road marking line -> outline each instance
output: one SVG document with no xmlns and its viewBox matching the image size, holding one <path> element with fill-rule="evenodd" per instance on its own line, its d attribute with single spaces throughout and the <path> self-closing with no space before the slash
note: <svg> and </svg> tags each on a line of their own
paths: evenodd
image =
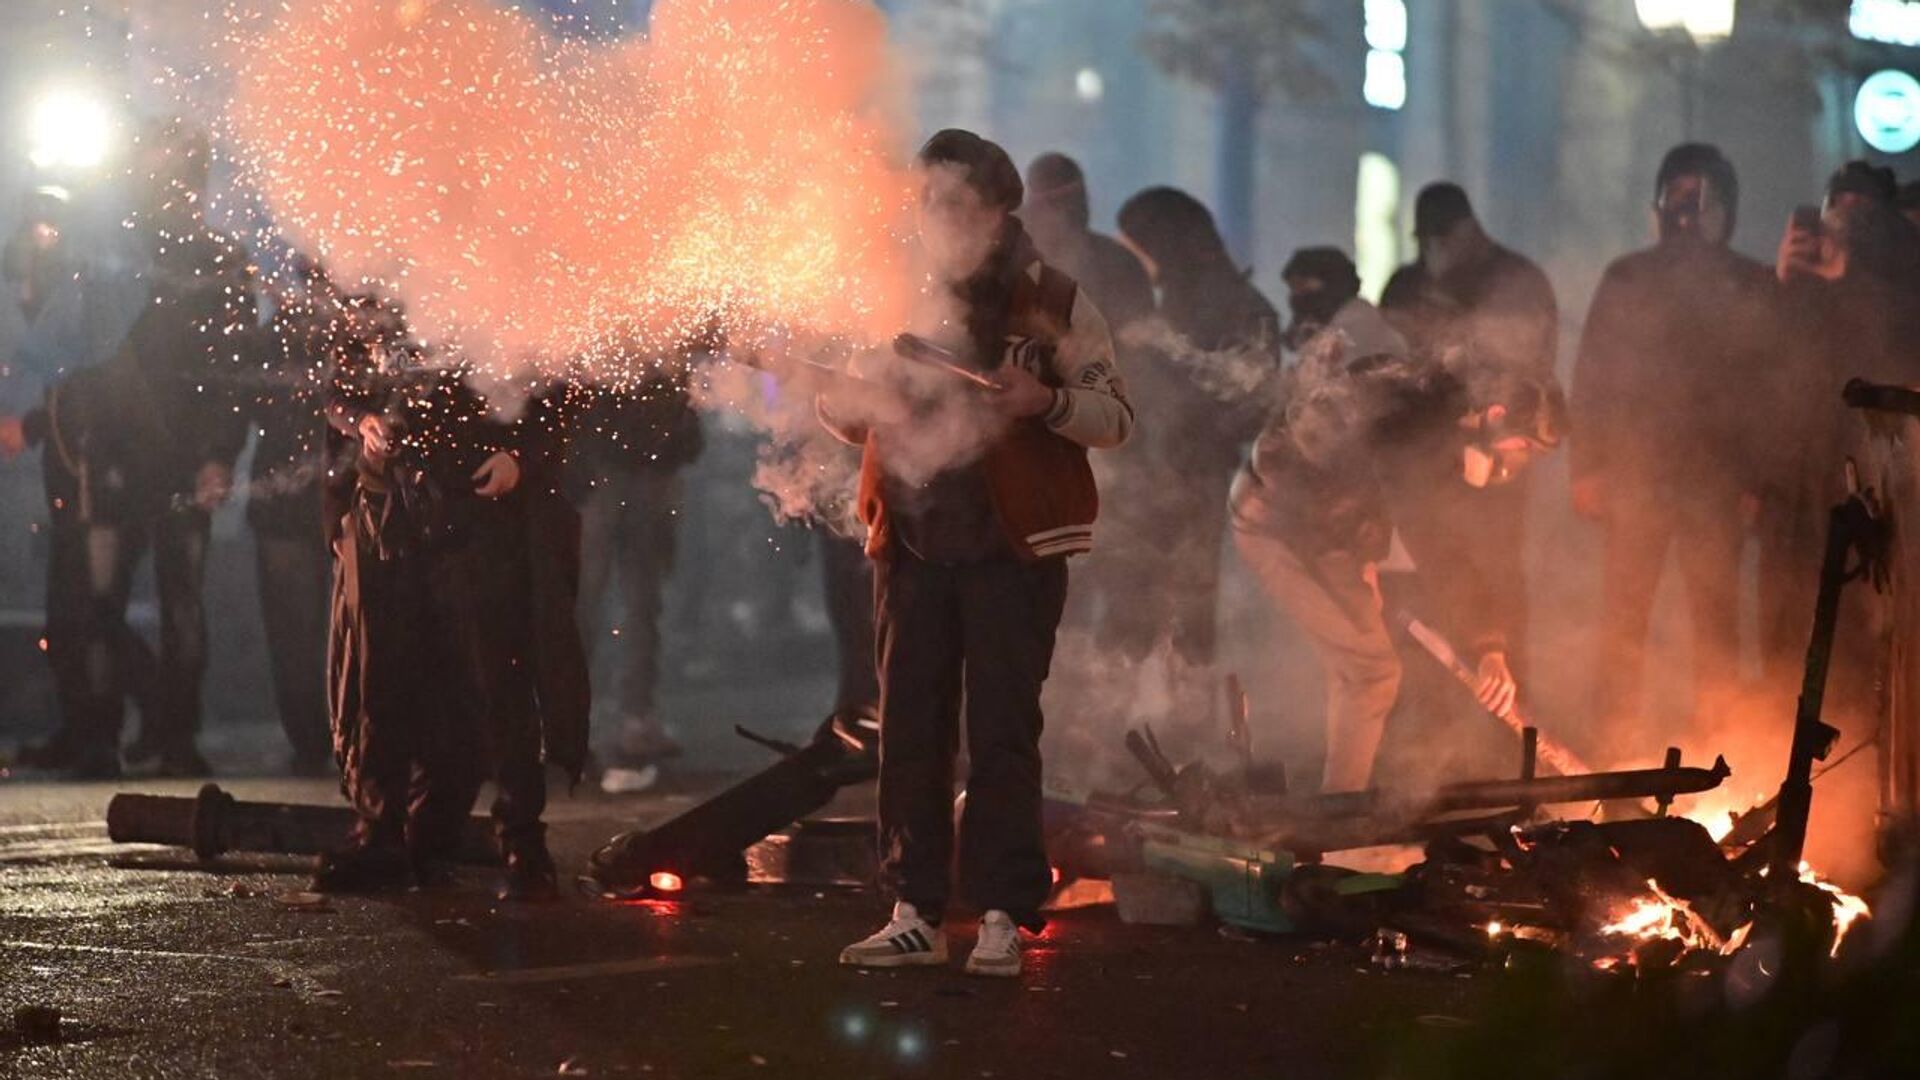
<svg viewBox="0 0 1920 1080">
<path fill-rule="evenodd" d="M 21 843 L 0 845 L 0 864 L 46 861 L 100 855 L 129 854 L 137 851 L 162 850 L 161 845 L 125 844 L 108 840 L 70 840 L 51 840 L 41 843 Z"/>
<path fill-rule="evenodd" d="M 0 836 L 9 835 L 23 835 L 64 830 L 84 830 L 90 832 L 105 832 L 106 822 L 98 820 L 86 821 L 56 822 L 0 826 Z"/>
<path fill-rule="evenodd" d="M 210 953 L 202 953 L 46 942 L 14 940 L 0 942 L 0 947 L 45 952 L 73 952 L 159 959 L 178 959 L 209 960 L 271 965 L 283 964 L 287 961 L 276 958 Z"/>
</svg>

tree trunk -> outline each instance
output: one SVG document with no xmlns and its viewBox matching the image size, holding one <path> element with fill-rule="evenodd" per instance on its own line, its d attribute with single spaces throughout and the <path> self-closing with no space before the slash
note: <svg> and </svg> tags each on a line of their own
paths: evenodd
<svg viewBox="0 0 1920 1080">
<path fill-rule="evenodd" d="M 1250 260 L 1255 240 L 1254 219 L 1254 200 L 1257 127 L 1261 103 L 1251 77 L 1250 65 L 1242 60 L 1228 76 L 1219 89 L 1217 146 L 1216 150 L 1217 220 L 1230 252 L 1241 262 Z"/>
</svg>

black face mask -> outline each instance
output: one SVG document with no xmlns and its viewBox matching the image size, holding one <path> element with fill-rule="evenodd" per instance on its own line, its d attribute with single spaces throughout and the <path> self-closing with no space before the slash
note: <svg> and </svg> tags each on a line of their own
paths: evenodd
<svg viewBox="0 0 1920 1080">
<path fill-rule="evenodd" d="M 1330 323 L 1350 297 L 1344 296 L 1334 289 L 1322 288 L 1311 292 L 1295 292 L 1289 294 L 1289 310 L 1292 318 L 1285 335 L 1287 346 L 1297 351 L 1318 332 Z"/>
</svg>

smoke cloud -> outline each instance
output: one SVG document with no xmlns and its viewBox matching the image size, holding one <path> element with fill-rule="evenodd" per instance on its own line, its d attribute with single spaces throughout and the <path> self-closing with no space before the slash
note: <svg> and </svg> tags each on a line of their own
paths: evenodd
<svg viewBox="0 0 1920 1080">
<path fill-rule="evenodd" d="M 490 0 L 333 0 L 284 4 L 277 16 L 231 17 L 219 53 L 231 64 L 232 92 L 219 129 L 245 183 L 258 190 L 285 240 L 323 260 L 338 280 L 378 279 L 400 298 L 419 334 L 497 372 L 547 369 L 572 358 L 633 356 L 636 339 L 663 354 L 717 320 L 736 343 L 794 326 L 874 341 L 898 329 L 904 309 L 903 226 L 911 186 L 886 114 L 884 19 L 870 4 L 850 0 L 660 0 L 647 36 L 603 41 L 562 37 Z"/>
</svg>

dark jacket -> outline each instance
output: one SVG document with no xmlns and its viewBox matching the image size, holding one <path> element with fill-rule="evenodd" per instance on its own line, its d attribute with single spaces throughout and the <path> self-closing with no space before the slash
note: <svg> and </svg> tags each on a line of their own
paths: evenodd
<svg viewBox="0 0 1920 1080">
<path fill-rule="evenodd" d="M 1131 394 L 1149 421 L 1145 436 L 1121 452 L 1117 463 L 1124 469 L 1137 465 L 1143 476 L 1177 475 L 1216 504 L 1266 418 L 1271 401 L 1265 379 L 1281 369 L 1281 321 L 1275 309 L 1237 266 L 1223 260 L 1192 267 L 1163 268 L 1160 314 L 1173 338 L 1141 350 L 1129 375 Z"/>
<path fill-rule="evenodd" d="M 1476 653 L 1505 648 L 1506 631 L 1496 617 L 1493 588 L 1470 553 L 1476 536 L 1474 490 L 1462 479 L 1461 462 L 1466 439 L 1459 422 L 1472 408 L 1465 383 L 1430 358 L 1403 359 L 1384 354 L 1356 358 L 1308 384 L 1297 380 L 1235 485 L 1235 528 L 1280 539 L 1304 562 L 1338 552 L 1376 563 L 1386 559 L 1394 533 L 1400 536 L 1436 609 L 1456 614 L 1448 629 Z"/>
<path fill-rule="evenodd" d="M 1040 249 L 1041 257 L 1072 279 L 1089 295 L 1100 310 L 1116 339 L 1130 327 L 1154 314 L 1154 298 L 1152 286 L 1138 258 L 1111 237 L 1084 228 L 1066 233 L 1063 239 Z"/>
<path fill-rule="evenodd" d="M 317 544 L 325 534 L 321 490 L 326 461 L 326 425 L 324 414 L 326 387 L 342 323 L 337 308 L 329 303 L 279 310 L 262 334 L 256 381 L 243 403 L 256 435 L 248 485 L 247 518 L 257 532 L 290 538 L 310 536 Z"/>
<path fill-rule="evenodd" d="M 491 545 L 523 555 L 530 610 L 527 625 L 506 628 L 531 666 L 546 759 L 577 777 L 584 762 L 591 700 L 577 635 L 576 610 L 580 535 L 577 516 L 560 492 L 563 439 L 554 395 L 535 395 L 511 418 L 499 416 L 460 368 L 432 368 L 423 355 L 397 338 L 346 340 L 338 350 L 325 410 L 330 428 L 329 542 L 358 544 L 360 558 L 428 555 L 470 543 L 484 531 Z M 354 430 L 369 413 L 384 414 L 400 436 L 401 452 L 381 469 L 360 459 Z M 522 468 L 521 480 L 514 492 L 495 501 L 475 495 L 472 474 L 488 457 L 500 451 L 511 453 Z M 381 499 L 354 498 L 355 485 Z"/>
<path fill-rule="evenodd" d="M 583 395 L 583 404 L 567 409 L 568 481 L 577 494 L 583 493 L 586 485 L 604 478 L 610 471 L 640 468 L 679 469 L 695 461 L 704 448 L 704 437 L 699 416 L 690 404 L 690 365 L 679 365 L 632 389 L 588 388 Z"/>
<path fill-rule="evenodd" d="M 240 406 L 245 392 L 243 374 L 255 358 L 257 312 L 244 248 L 221 234 L 205 231 L 168 244 L 151 268 L 152 296 L 118 350 L 99 366 L 70 378 L 60 394 L 60 437 L 86 464 L 82 485 L 83 516 L 102 522 L 147 516 L 187 506 L 194 494 L 196 474 L 207 464 L 232 465 L 245 443 L 247 428 Z"/>
<path fill-rule="evenodd" d="M 1756 420 L 1754 391 L 1772 379 L 1775 284 L 1771 270 L 1724 247 L 1679 240 L 1622 257 L 1607 268 L 1589 310 L 1573 374 L 1571 465 L 1575 481 L 1600 474 L 1637 497 L 1730 497 L 1756 489 L 1767 434 Z"/>
<path fill-rule="evenodd" d="M 1415 351 L 1441 361 L 1461 375 L 1478 405 L 1504 401 L 1520 383 L 1551 385 L 1557 382 L 1558 309 L 1554 291 L 1544 272 L 1532 260 L 1494 243 L 1483 257 L 1438 279 L 1419 261 L 1400 268 L 1390 279 L 1381 296 L 1380 306 Z"/>
</svg>

